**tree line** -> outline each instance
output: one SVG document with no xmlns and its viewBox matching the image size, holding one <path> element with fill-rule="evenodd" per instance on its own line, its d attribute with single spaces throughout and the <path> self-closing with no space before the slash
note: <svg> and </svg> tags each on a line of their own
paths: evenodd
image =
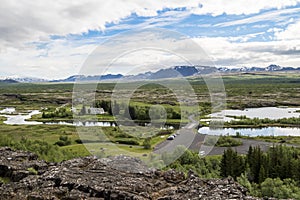
<svg viewBox="0 0 300 200">
<path fill-rule="evenodd" d="M 300 119 L 299 117 L 283 118 L 279 119 L 275 119 L 263 118 L 265 119 L 255 118 L 251 119 L 246 117 L 247 116 L 242 116 L 240 117 L 235 117 L 235 119 L 240 119 L 238 120 L 233 120 L 229 122 L 226 122 L 225 125 L 247 125 L 258 126 L 268 124 L 277 124 L 294 125 L 299 125 L 300 123 Z"/>
<path fill-rule="evenodd" d="M 187 173 L 190 169 L 197 173 L 200 177 L 207 178 L 232 177 L 242 185 L 247 188 L 250 195 L 261 197 L 273 197 L 281 199 L 300 199 L 300 149 L 278 145 L 271 148 L 266 152 L 263 152 L 260 147 L 249 147 L 248 153 L 245 155 L 241 155 L 231 148 L 226 149 L 222 156 L 213 156 L 199 157 L 198 153 L 186 149 L 186 148 L 178 146 L 173 153 L 163 153 L 161 159 L 166 163 L 172 162 L 166 169 L 172 168 Z"/>
<path fill-rule="evenodd" d="M 230 148 L 225 151 L 222 157 L 220 167 L 221 165 L 221 176 L 226 177 L 231 176 L 235 179 L 243 173 L 247 173 L 247 177 L 250 182 L 261 183 L 267 178 L 277 178 L 284 179 L 289 178 L 293 179 L 298 182 L 300 182 L 300 154 L 299 150 L 292 147 L 287 147 L 282 145 L 278 145 L 270 148 L 267 152 L 263 152 L 259 146 L 255 147 L 250 146 L 248 152 L 246 156 L 238 155 L 237 152 Z"/>
<path fill-rule="evenodd" d="M 98 108 L 103 108 L 105 112 L 109 113 L 108 114 L 117 116 L 118 115 L 127 118 L 131 118 L 132 120 L 136 120 L 165 119 L 181 119 L 181 113 L 174 108 L 172 107 L 162 107 L 156 106 L 158 107 L 147 105 L 139 105 L 129 104 L 128 106 L 124 103 L 119 103 L 115 101 L 112 102 L 108 100 L 100 100 L 95 102 L 95 107 Z"/>
<path fill-rule="evenodd" d="M 62 108 L 55 109 L 55 110 L 51 112 L 52 111 L 48 112 L 43 112 L 42 114 L 42 118 L 71 118 L 73 115 L 72 111 L 65 108 L 66 107 L 60 107 Z"/>
<path fill-rule="evenodd" d="M 293 147 L 287 147 L 282 145 L 278 145 L 270 148 L 267 152 L 263 152 L 260 147 L 249 147 L 247 155 L 238 155 L 237 152 L 230 148 L 226 150 L 222 156 L 220 166 L 220 175 L 223 177 L 231 176 L 236 180 L 249 189 L 250 193 L 255 196 L 267 196 L 279 198 L 291 198 L 300 199 L 300 150 Z"/>
</svg>

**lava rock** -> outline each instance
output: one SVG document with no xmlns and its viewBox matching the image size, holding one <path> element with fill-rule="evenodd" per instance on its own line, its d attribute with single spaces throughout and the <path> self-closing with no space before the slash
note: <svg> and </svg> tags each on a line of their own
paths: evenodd
<svg viewBox="0 0 300 200">
<path fill-rule="evenodd" d="M 73 159 L 59 163 L 48 163 L 44 161 L 40 161 L 36 155 L 29 152 L 21 151 L 15 151 L 9 148 L 0 148 L 0 176 L 11 179 L 9 183 L 3 183 L 0 188 L 0 200 L 11 199 L 50 200 L 62 199 L 66 200 L 89 199 L 119 200 L 126 199 L 135 200 L 158 199 L 162 200 L 203 199 L 209 200 L 238 199 L 243 199 L 254 200 L 259 198 L 250 197 L 246 195 L 247 190 L 234 181 L 232 178 L 220 179 L 201 179 L 190 170 L 187 177 L 182 173 L 171 170 L 165 172 L 157 170 L 149 169 L 138 159 L 125 156 L 120 156 L 103 159 L 99 159 L 93 156 Z M 29 168 L 35 169 L 38 173 L 31 174 Z"/>
</svg>

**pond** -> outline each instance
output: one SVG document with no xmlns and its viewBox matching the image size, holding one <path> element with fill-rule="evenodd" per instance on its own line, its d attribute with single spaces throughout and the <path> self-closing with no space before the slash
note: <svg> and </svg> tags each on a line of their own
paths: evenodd
<svg viewBox="0 0 300 200">
<path fill-rule="evenodd" d="M 65 121 L 49 122 L 28 121 L 25 121 L 29 119 L 34 115 L 42 113 L 41 112 L 37 110 L 34 110 L 27 114 L 7 115 L 0 115 L 1 116 L 3 116 L 7 118 L 4 122 L 5 124 L 14 125 L 38 125 L 42 124 L 51 125 L 61 125 L 80 126 L 99 126 L 104 127 L 115 126 L 117 125 L 113 122 L 94 122 L 90 121 L 84 122 L 69 122 Z M 7 109 L 3 109 L 6 111 L 1 113 L 12 113 L 7 111 L 9 110 Z M 9 111 L 15 112 L 15 110 L 11 109 Z"/>
<path fill-rule="evenodd" d="M 289 118 L 296 117 L 300 117 L 300 108 L 296 108 L 278 107 L 263 107 L 261 108 L 249 108 L 242 110 L 223 110 L 220 112 L 218 112 L 208 115 L 212 118 L 223 118 L 224 121 L 230 121 L 234 118 L 228 116 L 245 116 L 249 118 L 258 118 L 262 119 L 265 118 L 274 119 Z"/>
<path fill-rule="evenodd" d="M 26 125 L 32 125 L 43 124 L 42 122 L 30 121 L 26 121 L 26 120 L 31 118 L 32 116 L 41 113 L 38 110 L 34 110 L 27 114 L 8 115 L 0 115 L 6 117 L 7 119 L 8 120 L 4 121 L 5 124 L 16 125 L 21 125 L 19 124 Z"/>
<path fill-rule="evenodd" d="M 86 126 L 86 127 L 90 126 L 109 127 L 113 127 L 117 126 L 116 122 L 106 121 L 84 121 L 86 122 L 80 121 L 71 121 L 73 120 L 65 121 L 40 122 L 36 121 L 26 121 L 29 119 L 34 115 L 42 113 L 38 110 L 34 110 L 29 113 L 25 114 L 26 113 L 14 115 L 4 114 L 0 114 L 0 116 L 3 116 L 7 118 L 4 122 L 5 124 L 14 125 L 38 125 L 42 124 L 51 125 L 59 125 L 80 126 Z M 171 125 L 166 124 L 160 129 L 172 129 L 175 128 Z M 134 125 L 139 124 L 137 125 L 144 126 L 151 126 L 151 124 L 147 123 L 135 123 Z M 6 108 L 4 113 L 15 113 L 15 110 L 11 109 L 9 111 L 13 111 L 12 112 L 8 112 L 8 108 L 7 110 Z"/>
<path fill-rule="evenodd" d="M 11 114 L 15 112 L 16 111 L 15 108 L 10 107 L 12 108 L 5 108 L 2 110 L 0 110 L 0 113 L 3 114 Z"/>
</svg>

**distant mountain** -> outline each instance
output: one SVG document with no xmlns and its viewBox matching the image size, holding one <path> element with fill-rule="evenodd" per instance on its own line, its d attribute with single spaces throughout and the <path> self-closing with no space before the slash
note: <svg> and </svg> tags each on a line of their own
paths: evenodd
<svg viewBox="0 0 300 200">
<path fill-rule="evenodd" d="M 24 78 L 12 78 L 15 80 L 22 83 L 34 83 L 45 82 L 49 82 L 49 80 L 45 79 L 38 78 L 26 77 Z"/>
<path fill-rule="evenodd" d="M 49 81 L 52 82 L 72 82 L 79 81 L 90 82 L 95 81 L 106 80 L 119 79 L 123 77 L 123 75 L 119 74 L 115 75 L 111 74 L 106 74 L 108 75 L 96 75 L 92 76 L 78 75 L 71 76 L 65 79 L 53 80 Z"/>
<path fill-rule="evenodd" d="M 124 76 L 121 74 L 94 75 L 92 76 L 78 75 L 74 75 L 67 78 L 66 79 L 50 80 L 35 78 L 4 77 L 0 78 L 0 82 L 25 82 L 29 83 L 38 82 L 73 82 L 77 81 L 90 82 L 95 82 L 103 80 L 151 80 L 160 79 L 181 77 L 196 76 L 215 73 L 215 72 L 226 73 L 240 73 L 271 72 L 300 71 L 300 67 L 296 68 L 290 67 L 282 67 L 278 65 L 273 64 L 264 68 L 258 67 L 239 67 L 241 68 L 233 67 L 230 68 L 226 67 L 220 67 L 220 68 L 205 66 L 176 66 L 164 69 L 161 69 L 155 72 L 148 72 L 142 73 L 135 75 L 128 75 Z"/>
<path fill-rule="evenodd" d="M 177 66 L 169 68 L 165 69 L 162 69 L 156 72 L 151 74 L 151 76 L 149 76 L 149 79 L 154 79 L 169 78 L 173 78 L 183 76 L 183 77 L 199 75 L 204 74 L 208 74 L 213 73 L 217 71 L 217 68 L 213 67 L 203 66 Z"/>
<path fill-rule="evenodd" d="M 173 67 L 168 68 L 164 69 L 161 69 L 155 72 L 151 72 L 141 73 L 137 75 L 125 76 L 124 75 L 123 79 L 128 80 L 138 80 L 147 79 L 152 80 L 159 79 L 172 78 L 181 77 L 194 76 L 202 74 L 208 74 L 212 73 L 217 72 L 217 68 L 205 66 L 175 66 Z"/>
<path fill-rule="evenodd" d="M 0 80 L 0 83 L 18 83 L 18 81 L 11 79 L 2 79 L 4 80 Z"/>
<path fill-rule="evenodd" d="M 240 72 L 274 72 L 283 71 L 281 72 L 288 71 L 299 71 L 300 73 L 300 67 L 296 68 L 290 67 L 282 67 L 278 65 L 272 64 L 267 67 L 263 68 L 257 67 L 251 67 L 231 68 L 224 67 L 218 68 L 218 71 L 223 72 L 231 73 Z"/>
<path fill-rule="evenodd" d="M 13 80 L 17 82 L 24 83 L 33 83 L 44 82 L 48 82 L 49 80 L 38 78 L 31 77 L 27 77 L 11 76 L 6 76 L 8 77 L 3 76 L 1 78 L 0 76 L 0 80 Z"/>
</svg>

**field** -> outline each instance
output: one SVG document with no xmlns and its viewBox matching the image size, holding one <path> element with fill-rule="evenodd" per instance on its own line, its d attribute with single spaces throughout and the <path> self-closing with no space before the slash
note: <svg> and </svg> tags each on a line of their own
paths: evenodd
<svg viewBox="0 0 300 200">
<path fill-rule="evenodd" d="M 300 106 L 299 82 L 299 74 L 275 74 L 253 74 L 231 75 L 223 75 L 223 81 L 225 86 L 227 105 L 228 108 L 261 107 L 262 106 Z M 0 83 L 0 102 L 2 107 L 15 106 L 20 111 L 35 109 L 39 109 L 43 107 L 55 108 L 66 103 L 72 103 L 73 84 L 69 83 L 56 84 L 52 83 L 46 84 L 10 84 Z M 131 99 L 135 102 L 146 103 L 159 103 L 178 104 L 175 97 L 170 90 L 166 88 L 149 81 L 135 91 Z M 209 103 L 209 94 L 206 84 L 202 78 L 188 78 L 194 90 L 201 106 Z M 96 99 L 109 99 L 116 83 L 100 83 L 95 91 L 96 95 Z M 124 90 L 130 88 L 130 83 L 121 83 Z M 168 84 L 177 86 L 175 80 L 168 80 Z"/>
<path fill-rule="evenodd" d="M 300 83 L 299 74 L 279 73 L 272 73 L 268 74 L 234 74 L 224 75 L 223 78 L 226 94 L 226 108 L 239 109 L 247 107 L 286 106 L 300 107 Z M 6 84 L 2 83 L 0 86 L 0 104 L 2 108 L 11 107 L 15 107 L 18 113 L 27 112 L 31 110 L 38 110 L 50 112 L 55 112 L 56 108 L 64 107 L 69 111 L 72 106 L 72 100 L 73 84 L 69 83 L 57 84 L 50 83 L 44 84 Z M 138 110 L 142 108 L 147 109 L 154 105 L 160 105 L 173 112 L 179 113 L 184 110 L 180 119 L 172 118 L 168 118 L 166 122 L 175 126 L 181 122 L 185 125 L 188 121 L 187 117 L 195 112 L 198 108 L 202 119 L 207 114 L 211 113 L 210 95 L 207 87 L 203 79 L 198 77 L 193 77 L 188 79 L 195 92 L 197 102 L 187 101 L 186 105 L 180 105 L 172 91 L 151 81 L 143 83 L 144 85 L 135 90 L 130 99 L 130 104 Z M 1 116 L 0 132 L 2 137 L 8 138 L 12 141 L 17 142 L 23 139 L 34 141 L 42 141 L 53 146 L 60 151 L 67 153 L 59 159 L 66 159 L 73 157 L 89 155 L 89 151 L 81 144 L 82 137 L 78 136 L 78 131 L 74 126 L 56 125 L 7 125 L 2 122 L 6 119 Z M 92 137 L 90 140 L 97 140 L 88 144 L 91 152 L 99 152 L 106 156 L 118 154 L 123 151 L 128 154 L 143 157 L 148 156 L 154 146 L 163 141 L 173 132 L 171 131 L 163 133 L 158 130 L 150 131 L 148 127 L 140 128 L 125 127 L 121 130 L 113 127 L 102 128 L 107 140 Z M 109 101 L 116 83 L 100 83 L 95 90 L 95 97 L 96 101 L 104 100 Z M 40 115 L 33 116 L 32 120 L 41 121 L 62 121 L 67 120 L 72 121 L 72 117 L 60 117 L 44 118 Z M 116 119 L 108 114 L 103 115 L 97 115 L 97 120 L 102 121 L 113 121 Z M 123 89 L 122 93 L 127 94 L 134 83 L 120 83 Z M 175 79 L 164 81 L 166 85 L 173 85 L 173 87 L 181 88 Z M 280 142 L 282 138 L 278 139 L 256 138 L 256 139 Z M 149 122 L 149 120 L 136 118 L 136 122 L 143 123 Z M 9 141 L 2 141 L 1 145 L 10 145 Z M 50 160 L 54 160 L 51 156 L 45 157 Z M 120 109 L 120 115 L 126 111 Z M 292 141 L 298 142 L 297 136 Z M 26 149 L 25 145 L 20 147 Z M 150 137 L 149 141 L 145 140 Z M 89 83 L 85 86 L 89 87 Z"/>
</svg>

